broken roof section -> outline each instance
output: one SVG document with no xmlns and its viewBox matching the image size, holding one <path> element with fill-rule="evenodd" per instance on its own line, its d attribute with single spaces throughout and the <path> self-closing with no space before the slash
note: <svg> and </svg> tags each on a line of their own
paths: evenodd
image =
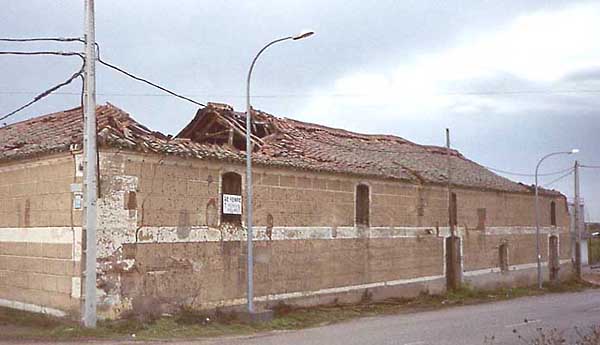
<svg viewBox="0 0 600 345">
<path fill-rule="evenodd" d="M 446 149 L 442 147 L 419 145 L 399 137 L 388 135 L 366 135 L 275 116 L 255 110 L 252 132 L 253 160 L 260 165 L 398 179 L 416 183 L 447 184 L 447 164 Z M 245 113 L 236 112 L 230 106 L 212 103 L 198 111 L 194 119 L 174 138 L 149 129 L 137 122 L 126 112 L 111 104 L 97 106 L 98 126 L 98 142 L 101 147 L 112 147 L 136 151 L 208 159 L 227 160 L 241 163 L 245 158 Z M 83 114 L 80 107 L 39 117 L 0 128 L 0 161 L 17 159 L 55 152 L 69 151 L 72 145 L 82 145 Z M 467 159 L 457 151 L 451 150 L 452 184 L 466 187 L 516 192 L 531 192 L 530 187 L 504 178 Z"/>
<path fill-rule="evenodd" d="M 174 139 L 170 136 L 149 129 L 135 120 L 128 113 L 113 105 L 109 103 L 96 107 L 98 138 L 99 147 L 109 147 L 164 154 L 174 154 L 201 158 L 230 159 L 240 159 L 239 154 L 233 153 L 226 149 L 210 145 L 197 144 L 183 139 Z M 12 160 L 71 150 L 72 145 L 76 145 L 76 149 L 81 149 L 83 134 L 83 114 L 81 106 L 68 110 L 49 114 L 0 128 L 0 161 Z"/>
<path fill-rule="evenodd" d="M 447 183 L 447 152 L 445 148 L 433 146 L 419 145 L 402 138 L 390 135 L 369 135 L 278 117 L 256 110 L 253 114 L 252 140 L 255 160 L 267 164 L 275 163 L 302 169 L 337 172 L 408 180 L 419 183 L 430 183 L 443 184 Z M 228 105 L 210 103 L 207 107 L 199 110 L 195 118 L 176 136 L 200 143 L 220 145 L 237 152 L 245 151 L 245 113 L 235 111 Z M 454 184 L 471 187 L 521 192 L 529 191 L 528 187 L 499 176 L 479 165 L 467 159 L 455 150 L 451 150 L 452 179 Z"/>
</svg>

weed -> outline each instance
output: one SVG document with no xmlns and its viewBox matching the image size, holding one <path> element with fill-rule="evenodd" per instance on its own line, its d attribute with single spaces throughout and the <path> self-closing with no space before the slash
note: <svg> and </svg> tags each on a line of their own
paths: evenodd
<svg viewBox="0 0 600 345">
<path fill-rule="evenodd" d="M 540 327 L 536 328 L 527 328 L 523 331 L 513 330 L 515 337 L 513 344 L 532 345 L 566 345 L 570 344 L 575 345 L 600 345 L 600 325 L 586 329 L 581 329 L 576 326 L 570 337 L 565 336 L 567 330 L 560 330 L 556 328 L 544 329 Z M 484 342 L 485 345 L 492 345 L 496 344 L 496 339 L 493 335 L 488 337 L 485 337 Z M 528 323 L 527 318 L 523 322 Z"/>
<path fill-rule="evenodd" d="M 503 288 L 492 290 L 479 290 L 466 285 L 461 288 L 442 295 L 431 295 L 424 292 L 413 298 L 395 298 L 382 301 L 373 301 L 369 293 L 365 293 L 360 303 L 352 305 L 342 305 L 336 302 L 330 305 L 308 308 L 293 307 L 282 302 L 274 307 L 275 319 L 269 322 L 254 324 L 245 324 L 239 321 L 233 313 L 227 313 L 219 310 L 210 314 L 184 307 L 175 315 L 143 320 L 135 317 L 119 320 L 99 321 L 97 329 L 86 329 L 74 322 L 43 315 L 0 308 L 0 327 L 9 326 L 14 330 L 3 338 L 53 339 L 130 338 L 134 335 L 138 339 L 195 338 L 226 335 L 249 334 L 264 331 L 298 329 L 335 323 L 359 317 L 379 315 L 405 313 L 443 308 L 454 305 L 464 305 L 503 300 L 546 293 L 554 293 L 580 291 L 592 286 L 584 282 L 575 281 L 564 283 L 559 286 L 550 285 L 542 289 L 514 288 Z M 582 345 L 600 345 L 600 342 L 589 342 Z M 600 339 L 600 329 L 596 329 L 596 335 L 596 339 Z M 552 339 L 549 334 L 545 339 Z"/>
</svg>

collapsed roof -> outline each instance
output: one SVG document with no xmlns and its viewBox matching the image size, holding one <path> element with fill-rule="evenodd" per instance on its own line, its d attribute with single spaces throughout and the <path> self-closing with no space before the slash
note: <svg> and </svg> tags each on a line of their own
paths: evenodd
<svg viewBox="0 0 600 345">
<path fill-rule="evenodd" d="M 435 146 L 419 145 L 399 137 L 390 135 L 366 135 L 275 116 L 259 111 L 254 111 L 252 131 L 253 161 L 260 165 L 388 178 L 410 181 L 414 183 L 447 184 L 447 152 L 445 148 Z M 227 160 L 241 163 L 245 158 L 245 113 L 237 112 L 227 105 L 212 103 L 198 111 L 194 119 L 174 138 L 151 130 L 137 122 L 128 113 L 113 105 L 108 103 L 97 107 L 98 129 L 98 143 L 100 147 L 112 147 L 143 152 L 207 159 Z M 79 107 L 42 116 L 0 128 L 0 161 L 12 160 L 56 152 L 70 151 L 72 145 L 82 145 L 83 110 Z M 466 187 L 515 192 L 531 192 L 530 187 L 499 176 L 480 165 L 466 158 L 455 150 L 451 150 L 452 184 Z"/>
</svg>

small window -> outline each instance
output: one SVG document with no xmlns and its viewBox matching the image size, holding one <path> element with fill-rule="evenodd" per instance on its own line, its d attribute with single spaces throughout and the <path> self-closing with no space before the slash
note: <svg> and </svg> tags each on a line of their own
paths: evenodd
<svg viewBox="0 0 600 345">
<path fill-rule="evenodd" d="M 478 208 L 477 210 L 478 222 L 477 229 L 480 230 L 485 230 L 486 216 L 486 208 Z"/>
<path fill-rule="evenodd" d="M 137 199 L 136 192 L 134 191 L 129 191 L 125 193 L 125 197 L 124 208 L 126 210 L 133 210 L 137 209 Z"/>
<path fill-rule="evenodd" d="M 499 265 L 500 269 L 502 272 L 506 272 L 509 270 L 508 259 L 508 243 L 504 240 L 499 247 Z"/>
<path fill-rule="evenodd" d="M 241 204 L 242 184 L 242 180 L 240 175 L 234 172 L 231 172 L 223 174 L 222 179 L 221 194 L 222 192 L 221 205 L 221 223 L 232 223 L 237 225 L 241 225 Z M 226 210 L 224 201 L 226 197 L 229 202 L 237 202 L 239 199 L 240 206 L 239 211 L 231 211 L 229 207 Z M 239 196 L 239 198 L 235 198 L 235 196 Z M 233 198 L 229 196 L 234 196 Z"/>
<path fill-rule="evenodd" d="M 369 186 L 363 184 L 359 184 L 356 188 L 356 202 L 355 204 L 356 208 L 355 217 L 355 221 L 357 225 L 369 226 L 369 214 L 370 208 L 369 193 Z"/>
<path fill-rule="evenodd" d="M 420 194 L 417 207 L 417 216 L 421 217 L 425 215 L 425 200 L 422 194 L 421 196 Z"/>
<path fill-rule="evenodd" d="M 550 222 L 552 226 L 556 226 L 557 225 L 556 218 L 556 205 L 554 201 L 552 201 L 550 205 Z"/>
<path fill-rule="evenodd" d="M 458 225 L 457 214 L 457 197 L 455 193 L 451 193 L 450 202 L 450 224 L 456 226 Z"/>
</svg>

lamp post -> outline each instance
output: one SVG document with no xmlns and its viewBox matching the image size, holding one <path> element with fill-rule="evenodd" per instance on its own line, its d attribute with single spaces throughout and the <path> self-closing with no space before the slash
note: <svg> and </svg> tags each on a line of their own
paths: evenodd
<svg viewBox="0 0 600 345">
<path fill-rule="evenodd" d="M 253 59 L 248 72 L 246 87 L 246 194 L 247 234 L 247 308 L 249 313 L 254 313 L 254 308 L 253 299 L 254 295 L 253 286 L 253 240 L 252 217 L 252 180 L 251 169 L 252 165 L 251 158 L 252 153 L 251 130 L 251 114 L 250 91 L 250 82 L 253 69 L 258 58 L 267 48 L 277 43 L 289 40 L 299 40 L 311 36 L 315 33 L 311 31 L 306 31 L 294 36 L 288 36 L 274 40 L 264 46 Z"/>
<path fill-rule="evenodd" d="M 574 154 L 580 151 L 577 149 L 573 149 L 570 151 L 566 151 L 554 152 L 546 155 L 539 160 L 536 166 L 535 173 L 535 210 L 536 232 L 536 245 L 537 267 L 537 272 L 538 288 L 542 289 L 543 278 L 542 280 L 541 264 L 540 241 L 539 216 L 539 211 L 538 188 L 538 171 L 541 164 L 545 159 L 555 155 L 566 154 Z"/>
</svg>

